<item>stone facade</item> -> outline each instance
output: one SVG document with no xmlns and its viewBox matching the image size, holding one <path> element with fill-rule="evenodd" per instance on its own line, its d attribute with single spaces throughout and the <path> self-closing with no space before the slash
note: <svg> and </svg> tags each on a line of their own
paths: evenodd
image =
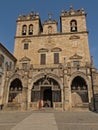
<svg viewBox="0 0 98 130">
<path fill-rule="evenodd" d="M 11 70 L 15 69 L 15 65 L 17 60 L 16 59 L 4 46 L 0 43 L 0 105 L 4 104 L 2 103 L 3 97 L 4 96 L 3 93 L 5 82 L 6 77 L 6 73 L 7 71 L 11 71 Z"/>
<path fill-rule="evenodd" d="M 68 11 L 64 10 L 61 12 L 60 19 L 60 31 L 58 31 L 57 26 L 58 25 L 57 21 L 52 19 L 50 15 L 48 20 L 42 24 L 38 13 L 31 12 L 30 14 L 26 15 L 22 15 L 18 17 L 17 22 L 15 41 L 14 51 L 14 55 L 17 59 L 17 63 L 15 69 L 12 71 L 7 71 L 6 76 L 4 95 L 3 102 L 5 109 L 18 109 L 25 110 L 29 109 L 33 110 L 37 110 L 43 107 L 51 107 L 58 110 L 87 110 L 88 108 L 92 110 L 98 109 L 97 103 L 98 85 L 97 79 L 98 75 L 97 71 L 94 67 L 91 58 L 89 50 L 88 36 L 88 32 L 86 26 L 86 12 L 82 9 L 78 10 L 74 10 L 71 6 Z"/>
</svg>

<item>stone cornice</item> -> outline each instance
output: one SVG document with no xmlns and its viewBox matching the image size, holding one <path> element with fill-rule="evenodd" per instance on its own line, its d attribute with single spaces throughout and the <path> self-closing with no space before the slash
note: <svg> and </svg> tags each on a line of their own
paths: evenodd
<svg viewBox="0 0 98 130">
<path fill-rule="evenodd" d="M 37 37 L 50 36 L 65 35 L 69 35 L 73 34 L 77 35 L 78 34 L 82 34 L 87 33 L 88 35 L 88 31 L 83 31 L 81 32 L 77 32 L 73 33 L 75 32 L 63 33 L 62 32 L 51 34 L 42 34 L 29 36 L 16 36 L 13 38 L 26 38 Z"/>
</svg>

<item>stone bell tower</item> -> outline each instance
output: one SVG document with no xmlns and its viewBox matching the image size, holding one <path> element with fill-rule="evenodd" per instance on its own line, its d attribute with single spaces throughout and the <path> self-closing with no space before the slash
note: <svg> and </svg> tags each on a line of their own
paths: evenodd
<svg viewBox="0 0 98 130">
<path fill-rule="evenodd" d="M 27 55 L 29 55 L 27 50 L 31 47 L 29 46 L 33 46 L 30 44 L 34 44 L 32 43 L 31 42 L 33 37 L 34 39 L 34 36 L 38 36 L 42 31 L 42 27 L 39 14 L 37 13 L 31 12 L 30 14 L 26 15 L 20 15 L 17 20 L 16 33 L 15 39 L 14 54 L 16 58 L 17 56 L 18 61 L 22 59 L 20 58 L 22 58 Z M 31 51 L 33 52 L 33 48 Z M 31 52 L 31 55 L 33 58 L 32 54 Z M 30 53 L 30 50 L 29 51 Z"/>
<path fill-rule="evenodd" d="M 68 41 L 66 43 L 69 48 L 69 51 L 71 55 L 72 55 L 76 54 L 82 56 L 82 61 L 85 65 L 86 62 L 90 63 L 90 55 L 89 48 L 88 37 L 88 33 L 86 25 L 86 14 L 83 8 L 79 10 L 74 10 L 72 7 L 72 5 L 69 10 L 70 11 L 62 11 L 60 19 L 60 28 L 63 35 L 64 33 L 67 38 L 66 40 Z"/>
</svg>

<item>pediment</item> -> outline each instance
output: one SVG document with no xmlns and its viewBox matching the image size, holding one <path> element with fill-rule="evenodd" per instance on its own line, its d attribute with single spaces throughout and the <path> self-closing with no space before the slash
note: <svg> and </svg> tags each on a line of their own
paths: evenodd
<svg viewBox="0 0 98 130">
<path fill-rule="evenodd" d="M 29 58 L 25 56 L 26 57 L 24 57 L 20 59 L 20 62 L 27 61 L 31 61 L 31 59 L 29 59 Z"/>
<path fill-rule="evenodd" d="M 38 50 L 39 53 L 43 52 L 47 52 L 50 51 L 46 48 L 42 48 Z"/>
<path fill-rule="evenodd" d="M 58 52 L 62 51 L 62 49 L 57 47 L 53 48 L 52 47 L 51 52 Z"/>
<path fill-rule="evenodd" d="M 22 40 L 23 44 L 25 42 L 29 43 L 27 42 L 31 42 L 31 40 L 30 39 L 24 39 Z"/>
<path fill-rule="evenodd" d="M 50 85 L 50 83 L 46 78 L 43 82 L 43 85 Z"/>
<path fill-rule="evenodd" d="M 69 38 L 71 40 L 76 39 L 80 39 L 80 37 L 76 35 L 74 35 Z"/>
<path fill-rule="evenodd" d="M 79 55 L 75 53 L 74 55 L 69 58 L 71 59 L 82 59 L 82 56 Z"/>
</svg>

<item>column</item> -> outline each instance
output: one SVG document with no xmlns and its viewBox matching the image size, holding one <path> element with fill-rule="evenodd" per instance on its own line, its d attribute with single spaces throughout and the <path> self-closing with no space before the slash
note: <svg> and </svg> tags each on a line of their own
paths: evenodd
<svg viewBox="0 0 98 130">
<path fill-rule="evenodd" d="M 28 88 L 27 87 L 23 87 L 22 94 L 22 100 L 21 109 L 23 110 L 27 110 L 28 108 L 28 95 L 27 97 L 28 93 Z"/>
</svg>

